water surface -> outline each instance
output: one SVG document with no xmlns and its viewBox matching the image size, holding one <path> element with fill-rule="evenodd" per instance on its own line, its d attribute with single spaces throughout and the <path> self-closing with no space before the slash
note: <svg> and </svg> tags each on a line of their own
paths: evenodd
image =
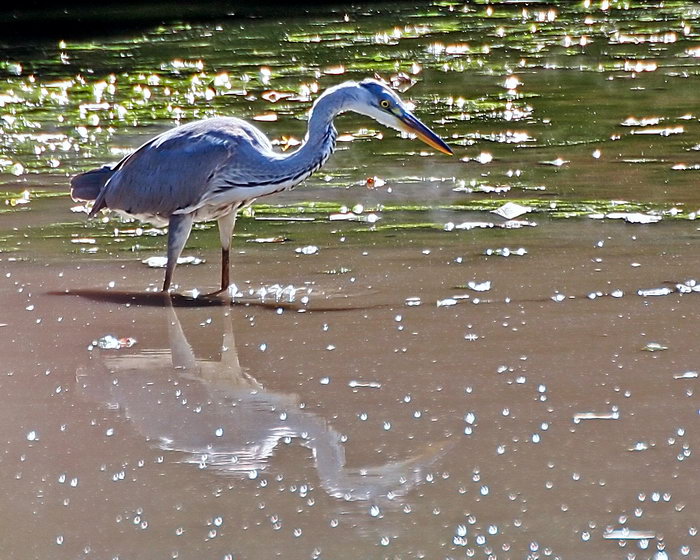
<svg viewBox="0 0 700 560">
<path fill-rule="evenodd" d="M 693 2 L 513 4 L 388 4 L 316 12 L 293 18 L 232 18 L 164 26 L 132 34 L 55 42 L 17 42 L 3 46 L 1 120 L 0 335 L 3 459 L 3 552 L 13 558 L 592 558 L 694 558 L 699 556 L 697 459 L 700 287 L 697 100 L 700 11 Z M 318 92 L 345 79 L 359 79 L 376 73 L 405 85 L 418 115 L 457 148 L 451 159 L 356 115 L 339 118 L 340 149 L 322 170 L 296 191 L 260 201 L 236 228 L 233 276 L 239 291 L 236 303 L 192 298 L 218 283 L 218 234 L 207 224 L 195 230 L 184 254 L 204 261 L 177 268 L 177 298 L 157 294 L 163 272 L 142 262 L 164 253 L 164 231 L 108 218 L 89 222 L 67 195 L 68 175 L 116 160 L 155 133 L 194 118 L 226 114 L 252 119 L 284 149 L 303 137 L 305 115 Z M 508 204 L 521 214 L 510 220 L 492 212 Z"/>
</svg>

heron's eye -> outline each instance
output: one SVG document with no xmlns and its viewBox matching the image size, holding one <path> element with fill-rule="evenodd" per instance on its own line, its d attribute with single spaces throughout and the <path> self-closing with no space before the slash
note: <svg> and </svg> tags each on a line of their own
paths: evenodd
<svg viewBox="0 0 700 560">
<path fill-rule="evenodd" d="M 383 108 L 388 109 L 390 105 L 390 103 L 388 100 L 384 99 L 380 101 L 380 106 Z"/>
</svg>

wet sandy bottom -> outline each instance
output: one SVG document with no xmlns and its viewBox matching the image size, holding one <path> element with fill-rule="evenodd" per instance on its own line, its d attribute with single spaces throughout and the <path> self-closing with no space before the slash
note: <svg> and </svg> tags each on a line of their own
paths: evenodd
<svg viewBox="0 0 700 560">
<path fill-rule="evenodd" d="M 180 297 L 172 306 L 145 290 L 160 283 L 162 275 L 128 254 L 75 257 L 22 253 L 1 255 L 0 373 L 4 550 L 8 557 L 97 558 L 457 558 L 472 557 L 649 558 L 661 548 L 673 558 L 698 556 L 697 448 L 700 293 L 691 291 L 700 270 L 697 227 L 691 222 L 640 226 L 567 219 L 516 232 L 413 232 L 341 237 L 328 229 L 315 255 L 298 255 L 295 243 L 238 246 L 234 274 L 242 290 L 292 285 L 299 289 L 291 305 L 247 296 L 254 305 L 194 305 Z M 178 267 L 176 281 L 185 288 L 213 288 L 218 277 L 217 252 L 185 251 L 207 258 L 206 265 Z M 526 248 L 526 255 L 484 256 L 485 249 Z M 638 291 L 666 288 L 669 295 L 641 296 Z"/>
</svg>

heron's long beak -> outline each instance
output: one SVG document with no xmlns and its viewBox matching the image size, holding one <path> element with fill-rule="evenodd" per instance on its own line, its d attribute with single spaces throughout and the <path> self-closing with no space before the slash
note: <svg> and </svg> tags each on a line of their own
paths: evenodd
<svg viewBox="0 0 700 560">
<path fill-rule="evenodd" d="M 445 154 L 450 155 L 454 154 L 453 150 L 435 133 L 409 112 L 406 111 L 397 116 L 401 123 L 401 127 L 405 132 L 416 135 L 422 141 L 437 150 Z"/>
</svg>

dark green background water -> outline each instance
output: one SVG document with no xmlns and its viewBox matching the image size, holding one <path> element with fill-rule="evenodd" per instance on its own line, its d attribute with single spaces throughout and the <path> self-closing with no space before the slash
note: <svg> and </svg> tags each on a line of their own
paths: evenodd
<svg viewBox="0 0 700 560">
<path fill-rule="evenodd" d="M 68 175 L 117 159 L 155 133 L 185 121 L 216 115 L 234 115 L 249 119 L 268 112 L 276 114 L 277 121 L 257 123 L 271 138 L 304 137 L 305 117 L 316 92 L 344 80 L 404 72 L 418 82 L 403 95 L 416 103 L 416 113 L 456 147 L 457 158 L 442 157 L 416 141 L 409 142 L 365 118 L 350 114 L 338 120 L 339 131 L 357 136 L 355 142 L 339 143 L 341 152 L 295 197 L 312 200 L 348 200 L 347 188 L 379 175 L 393 191 L 357 192 L 348 198 L 379 203 L 467 204 L 513 196 L 545 200 L 565 198 L 575 202 L 626 199 L 665 208 L 676 205 L 685 213 L 698 209 L 697 170 L 673 170 L 675 164 L 698 165 L 697 85 L 700 55 L 697 28 L 700 10 L 694 2 L 613 2 L 603 11 L 600 2 L 523 3 L 436 3 L 384 3 L 322 9 L 316 6 L 309 16 L 222 17 L 208 22 L 176 23 L 89 39 L 43 40 L 7 39 L 2 51 L 0 105 L 0 187 L 13 192 L 27 188 L 66 192 Z M 451 189 L 484 185 L 511 188 L 506 194 L 454 194 Z M 298 100 L 281 99 L 274 104 L 261 95 L 268 90 L 295 94 Z M 494 156 L 489 164 L 461 161 L 484 152 Z M 655 119 L 649 126 L 621 126 L 628 118 Z M 559 159 L 570 161 L 560 167 L 544 164 Z M 510 91 L 504 86 L 509 78 L 518 86 Z M 383 140 L 366 138 L 381 131 Z"/>
</svg>

